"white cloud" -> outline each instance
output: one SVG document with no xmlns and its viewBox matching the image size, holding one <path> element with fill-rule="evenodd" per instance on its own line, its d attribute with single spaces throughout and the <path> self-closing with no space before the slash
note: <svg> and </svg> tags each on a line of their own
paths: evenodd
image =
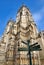
<svg viewBox="0 0 44 65">
<path fill-rule="evenodd" d="M 35 13 L 33 13 L 33 16 L 34 20 L 38 22 L 39 21 L 43 18 L 44 14 L 44 6 L 42 9 Z"/>
</svg>

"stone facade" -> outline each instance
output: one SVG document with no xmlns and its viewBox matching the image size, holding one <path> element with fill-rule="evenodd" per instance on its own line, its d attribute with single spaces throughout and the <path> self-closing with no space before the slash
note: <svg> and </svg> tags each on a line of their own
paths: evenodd
<svg viewBox="0 0 44 65">
<path fill-rule="evenodd" d="M 41 49 L 43 45 L 42 38 L 43 38 L 39 32 L 38 33 L 37 27 L 30 12 L 28 8 L 27 7 L 23 5 L 19 10 L 17 14 L 16 21 L 15 23 L 13 20 L 9 20 L 6 28 L 3 35 L 1 40 L 0 43 L 0 65 L 25 65 L 23 64 L 28 65 L 29 63 L 29 56 L 27 55 L 28 51 L 18 51 L 18 48 L 22 48 L 20 47 L 25 48 L 23 47 L 27 48 L 27 46 L 23 43 L 21 42 L 23 41 L 27 42 L 27 40 L 30 40 L 30 44 L 33 44 L 37 42 L 41 45 Z M 40 62 L 41 56 L 42 58 L 41 53 L 43 51 L 38 52 L 40 51 L 33 51 L 32 54 L 32 61 L 33 65 L 41 65 L 41 64 L 44 60 L 41 60 Z M 41 42 L 40 43 L 40 41 L 41 41 Z M 43 53 L 43 55 L 44 55 L 44 54 Z M 44 59 L 44 58 L 43 57 L 43 59 Z M 44 63 L 43 62 L 43 64 L 44 64 Z"/>
<path fill-rule="evenodd" d="M 40 57 L 41 65 L 44 65 L 44 31 L 40 31 L 42 32 L 39 32 L 40 37 L 39 38 L 39 42 L 41 46 L 42 50 L 41 52 L 40 50 Z"/>
</svg>

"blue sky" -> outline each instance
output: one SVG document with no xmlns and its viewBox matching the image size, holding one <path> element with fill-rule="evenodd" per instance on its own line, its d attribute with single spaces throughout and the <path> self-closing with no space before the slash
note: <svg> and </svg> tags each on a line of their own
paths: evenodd
<svg viewBox="0 0 44 65">
<path fill-rule="evenodd" d="M 44 31 L 44 0 L 0 0 L 0 37 L 1 37 L 4 31 L 8 21 L 12 16 L 12 19 L 16 20 L 16 16 L 18 9 L 23 5 L 21 4 L 25 4 L 30 10 L 34 19 L 36 24 L 38 28 L 38 30 L 42 31 L 43 29 Z"/>
</svg>

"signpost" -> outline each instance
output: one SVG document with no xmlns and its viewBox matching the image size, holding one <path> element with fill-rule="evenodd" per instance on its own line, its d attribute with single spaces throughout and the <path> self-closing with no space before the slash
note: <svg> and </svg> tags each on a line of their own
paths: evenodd
<svg viewBox="0 0 44 65">
<path fill-rule="evenodd" d="M 27 43 L 23 41 L 21 41 L 29 47 L 27 48 L 18 48 L 18 51 L 28 51 L 29 56 L 30 58 L 29 57 L 30 61 L 30 65 L 32 65 L 32 61 L 31 52 L 34 51 L 38 51 L 43 50 L 39 47 L 41 46 L 37 43 L 35 43 L 31 45 L 29 44 L 30 42 L 28 39 Z"/>
</svg>

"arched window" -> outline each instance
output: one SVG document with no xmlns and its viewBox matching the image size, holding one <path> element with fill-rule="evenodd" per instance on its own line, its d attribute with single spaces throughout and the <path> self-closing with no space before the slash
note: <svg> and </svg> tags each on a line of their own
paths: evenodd
<svg viewBox="0 0 44 65">
<path fill-rule="evenodd" d="M 26 12 L 26 15 L 29 16 L 28 12 Z"/>
<path fill-rule="evenodd" d="M 32 32 L 33 31 L 33 27 L 30 23 L 29 28 Z"/>
<path fill-rule="evenodd" d="M 20 12 L 20 16 L 22 16 L 22 12 Z"/>
</svg>

